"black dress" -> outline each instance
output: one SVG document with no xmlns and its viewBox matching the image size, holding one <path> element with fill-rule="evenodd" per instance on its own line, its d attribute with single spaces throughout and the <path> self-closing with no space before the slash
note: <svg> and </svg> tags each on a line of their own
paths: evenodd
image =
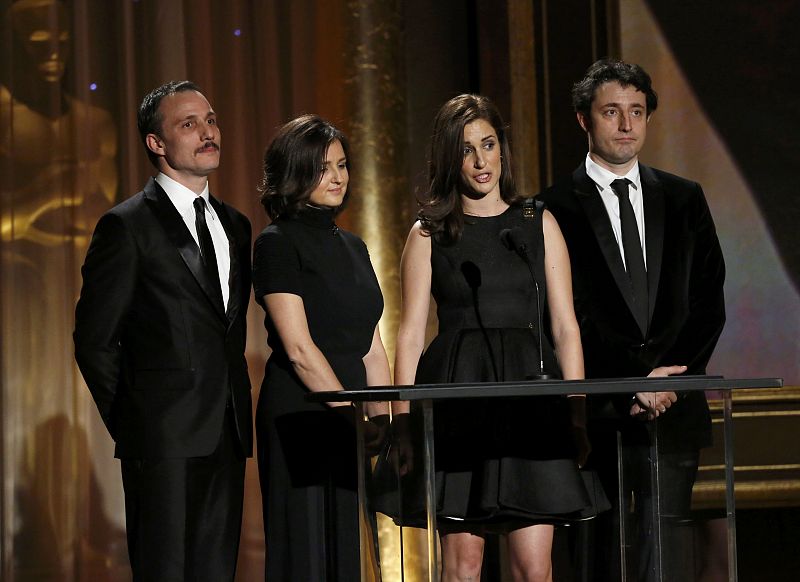
<svg viewBox="0 0 800 582">
<path fill-rule="evenodd" d="M 552 523 L 594 515 L 594 491 L 589 491 L 574 461 L 576 454 L 570 430 L 569 406 L 566 397 L 541 397 L 537 398 L 472 400 L 435 406 L 438 523 L 446 527 L 449 522 L 474 522 L 504 528 L 533 523 Z M 521 206 L 513 206 L 495 217 L 466 217 L 462 238 L 450 246 L 431 240 L 432 294 L 436 302 L 439 325 L 438 334 L 420 359 L 416 383 L 450 383 L 525 380 L 540 372 L 536 287 L 527 263 L 500 240 L 502 230 L 520 228 L 538 286 L 544 322 L 548 321 L 544 263 L 544 244 L 541 210 L 529 206 L 524 217 Z M 559 379 L 559 366 L 546 329 L 542 336 L 544 372 Z"/>
<path fill-rule="evenodd" d="M 305 401 L 307 389 L 295 374 L 268 314 L 265 320 L 272 354 L 268 360 L 256 412 L 259 472 L 262 491 L 267 555 L 266 579 L 270 582 L 322 582 L 359 580 L 360 574 L 355 431 L 348 423 L 322 405 Z M 253 280 L 256 298 L 263 308 L 263 296 L 272 293 L 290 293 L 302 297 L 311 336 L 345 387 L 355 389 L 366 387 L 366 373 L 362 358 L 369 352 L 373 333 L 383 310 L 383 299 L 363 240 L 335 226 L 332 211 L 308 208 L 295 218 L 278 218 L 259 235 L 254 247 Z"/>
</svg>

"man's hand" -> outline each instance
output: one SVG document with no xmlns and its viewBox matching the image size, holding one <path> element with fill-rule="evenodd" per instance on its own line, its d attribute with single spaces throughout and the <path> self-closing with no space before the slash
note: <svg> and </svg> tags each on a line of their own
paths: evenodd
<svg viewBox="0 0 800 582">
<path fill-rule="evenodd" d="M 674 392 L 637 392 L 630 410 L 631 416 L 639 416 L 646 417 L 647 420 L 653 420 L 668 410 L 677 400 L 677 394 Z M 648 377 L 665 377 L 684 373 L 688 367 L 682 366 L 669 366 L 659 367 L 652 370 Z"/>
<path fill-rule="evenodd" d="M 687 366 L 683 365 L 676 365 L 672 366 L 668 366 L 658 367 L 654 369 L 648 374 L 647 378 L 662 377 L 666 377 L 674 375 L 679 375 L 683 373 L 687 370 Z"/>
</svg>

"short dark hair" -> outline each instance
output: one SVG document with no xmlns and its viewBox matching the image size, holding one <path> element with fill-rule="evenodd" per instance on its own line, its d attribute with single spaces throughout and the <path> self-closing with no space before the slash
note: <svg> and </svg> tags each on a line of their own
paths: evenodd
<svg viewBox="0 0 800 582">
<path fill-rule="evenodd" d="M 463 230 L 464 220 L 461 198 L 462 193 L 469 193 L 472 189 L 464 180 L 461 173 L 464 157 L 464 127 L 470 123 L 482 119 L 488 122 L 496 132 L 499 141 L 501 158 L 500 194 L 502 199 L 509 204 L 516 202 L 518 198 L 511 165 L 511 153 L 505 125 L 498 109 L 490 99 L 484 96 L 472 94 L 462 94 L 451 99 L 443 105 L 435 117 L 430 146 L 428 166 L 429 174 L 429 188 L 421 198 L 419 216 L 423 232 L 442 242 L 453 242 L 459 239 Z"/>
<path fill-rule="evenodd" d="M 294 119 L 283 125 L 265 151 L 263 165 L 263 177 L 258 189 L 261 193 L 260 200 L 268 215 L 273 220 L 280 216 L 293 216 L 304 208 L 311 194 L 320 182 L 324 168 L 326 152 L 331 143 L 337 140 L 341 143 L 346 159 L 346 168 L 350 171 L 349 145 L 345 135 L 332 124 L 317 115 L 307 114 Z M 348 187 L 342 204 L 338 207 L 337 212 L 342 211 L 351 191 Z"/>
<path fill-rule="evenodd" d="M 648 116 L 656 110 L 658 105 L 658 95 L 652 87 L 651 77 L 641 66 L 624 62 L 620 60 L 606 58 L 597 61 L 588 68 L 585 77 L 572 86 L 572 103 L 575 111 L 588 117 L 596 90 L 606 82 L 617 82 L 624 87 L 632 86 L 645 95 L 646 99 L 646 112 Z"/>
<path fill-rule="evenodd" d="M 150 91 L 143 99 L 139 107 L 137 115 L 137 124 L 139 132 L 150 162 L 158 168 L 158 157 L 147 147 L 146 138 L 149 133 L 161 136 L 163 118 L 159 110 L 161 101 L 167 96 L 186 91 L 195 91 L 202 94 L 200 88 L 191 81 L 184 80 L 182 81 L 170 81 Z"/>
</svg>

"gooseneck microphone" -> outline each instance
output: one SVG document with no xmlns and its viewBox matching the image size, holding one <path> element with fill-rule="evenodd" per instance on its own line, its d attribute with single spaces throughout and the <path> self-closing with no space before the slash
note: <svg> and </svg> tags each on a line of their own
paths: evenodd
<svg viewBox="0 0 800 582">
<path fill-rule="evenodd" d="M 520 227 L 515 227 L 510 229 L 504 229 L 500 232 L 499 236 L 502 243 L 508 250 L 516 252 L 525 263 L 528 268 L 530 276 L 535 288 L 538 325 L 538 344 L 540 360 L 539 363 L 539 373 L 527 379 L 545 380 L 554 378 L 552 375 L 544 373 L 543 355 L 542 326 L 542 312 L 539 286 L 535 275 L 533 262 L 528 253 L 528 250 L 523 231 Z"/>
<path fill-rule="evenodd" d="M 494 376 L 494 381 L 499 382 L 500 378 L 498 374 L 498 369 L 494 353 L 488 333 L 484 325 L 481 315 L 478 290 L 482 283 L 482 277 L 480 269 L 477 264 L 471 261 L 466 261 L 461 264 L 460 269 L 464 278 L 472 293 L 473 301 L 473 305 L 477 322 L 483 336 L 489 356 Z"/>
</svg>

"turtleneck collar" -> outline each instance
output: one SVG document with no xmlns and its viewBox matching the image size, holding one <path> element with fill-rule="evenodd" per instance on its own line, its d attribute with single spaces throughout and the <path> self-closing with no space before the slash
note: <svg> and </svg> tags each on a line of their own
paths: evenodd
<svg viewBox="0 0 800 582">
<path fill-rule="evenodd" d="M 338 230 L 335 224 L 335 209 L 328 207 L 307 205 L 295 217 L 299 221 L 310 226 L 322 229 L 331 229 Z"/>
</svg>

